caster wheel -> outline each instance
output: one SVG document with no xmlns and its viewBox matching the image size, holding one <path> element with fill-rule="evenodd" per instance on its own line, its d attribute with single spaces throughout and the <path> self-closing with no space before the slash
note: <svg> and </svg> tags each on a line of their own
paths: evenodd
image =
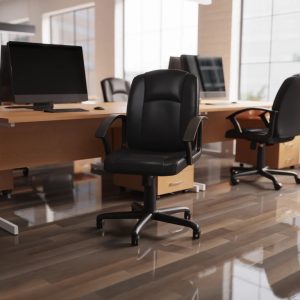
<svg viewBox="0 0 300 300">
<path fill-rule="evenodd" d="M 186 220 L 190 220 L 191 219 L 191 215 L 190 211 L 185 211 L 184 214 L 184 219 Z"/>
<path fill-rule="evenodd" d="M 131 206 L 131 211 L 133 212 L 137 210 L 135 203 L 132 203 Z"/>
<path fill-rule="evenodd" d="M 297 184 L 300 184 L 300 178 L 299 177 L 295 177 L 295 180 Z"/>
<path fill-rule="evenodd" d="M 131 238 L 131 245 L 133 246 L 137 246 L 138 244 L 139 239 L 139 235 L 133 234 Z"/>
<path fill-rule="evenodd" d="M 239 179 L 233 178 L 231 178 L 231 185 L 233 185 L 233 186 L 238 184 L 239 183 Z"/>
<path fill-rule="evenodd" d="M 199 239 L 200 237 L 200 230 L 193 230 L 193 239 Z"/>
<path fill-rule="evenodd" d="M 12 190 L 3 190 L 2 193 L 3 196 L 9 199 L 11 199 L 12 194 Z"/>
<path fill-rule="evenodd" d="M 235 170 L 236 169 L 231 168 L 230 171 L 231 175 L 237 174 L 239 172 Z"/>
<path fill-rule="evenodd" d="M 274 189 L 276 190 L 280 190 L 282 187 L 283 186 L 279 183 L 275 184 L 274 185 Z"/>
<path fill-rule="evenodd" d="M 96 226 L 97 229 L 102 229 L 103 227 L 103 220 L 99 218 L 99 220 L 97 217 Z"/>
</svg>

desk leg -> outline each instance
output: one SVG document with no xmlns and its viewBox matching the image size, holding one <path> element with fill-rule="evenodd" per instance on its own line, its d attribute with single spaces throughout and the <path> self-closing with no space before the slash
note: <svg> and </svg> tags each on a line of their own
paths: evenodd
<svg viewBox="0 0 300 300">
<path fill-rule="evenodd" d="M 13 174 L 12 170 L 1 170 L 0 173 L 0 191 L 11 191 L 13 188 Z"/>
<path fill-rule="evenodd" d="M 193 191 L 197 193 L 201 191 L 206 191 L 206 184 L 202 183 L 194 182 Z"/>
<path fill-rule="evenodd" d="M 4 171 L 0 171 L 0 191 L 11 191 L 13 188 L 13 177 L 12 170 L 2 170 Z M 7 220 L 0 217 L 0 228 L 14 235 L 18 235 L 19 231 L 18 228 L 18 226 L 14 224 Z"/>
<path fill-rule="evenodd" d="M 19 234 L 19 230 L 18 226 L 13 223 L 12 223 L 7 220 L 0 217 L 0 228 L 14 235 L 18 235 Z"/>
</svg>

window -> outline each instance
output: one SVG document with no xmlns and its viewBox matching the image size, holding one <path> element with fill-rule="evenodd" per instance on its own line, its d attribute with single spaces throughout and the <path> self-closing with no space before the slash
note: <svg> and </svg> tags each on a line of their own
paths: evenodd
<svg viewBox="0 0 300 300">
<path fill-rule="evenodd" d="M 89 95 L 96 95 L 97 85 L 95 70 L 95 7 L 87 7 L 84 8 L 73 10 L 62 13 L 50 15 L 50 42 L 54 44 L 74 45 L 78 45 L 82 46 L 83 50 L 87 83 Z"/>
<path fill-rule="evenodd" d="M 198 43 L 198 4 L 192 1 L 178 0 L 125 0 L 124 7 L 124 74 L 126 79 L 131 80 L 134 76 L 147 71 L 163 68 L 168 68 L 169 56 L 179 56 L 182 54 L 196 54 Z"/>
<path fill-rule="evenodd" d="M 267 0 L 263 1 L 257 0 L 243 0 L 243 25 L 242 29 L 241 64 L 240 99 L 252 99 L 273 101 L 281 84 L 287 77 L 299 72 L 300 64 L 300 6 L 299 1 L 293 0 L 288 0 L 284 1 L 278 0 Z"/>
</svg>

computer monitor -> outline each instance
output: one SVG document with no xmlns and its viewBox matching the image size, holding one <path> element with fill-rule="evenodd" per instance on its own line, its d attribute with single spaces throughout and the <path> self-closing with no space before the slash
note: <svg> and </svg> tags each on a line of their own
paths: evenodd
<svg viewBox="0 0 300 300">
<path fill-rule="evenodd" d="M 223 70 L 222 57 L 204 57 L 198 56 L 197 59 L 200 76 L 202 91 L 200 91 L 200 97 L 207 98 L 225 97 L 226 95 L 224 76 Z"/>
<path fill-rule="evenodd" d="M 0 103 L 5 101 L 9 102 L 13 100 L 13 97 L 11 83 L 9 68 L 9 60 L 8 55 L 7 46 L 2 45 L 0 51 L 1 51 L 0 60 Z"/>
<path fill-rule="evenodd" d="M 78 46 L 72 46 L 17 42 L 7 42 L 6 59 L 8 56 L 9 69 L 11 84 L 11 91 L 12 99 L 2 99 L 5 100 L 11 100 L 16 103 L 21 104 L 33 103 L 33 108 L 37 110 L 51 110 L 54 103 L 74 103 L 84 101 L 88 99 L 82 47 Z M 4 61 L 4 70 L 6 64 Z"/>
</svg>

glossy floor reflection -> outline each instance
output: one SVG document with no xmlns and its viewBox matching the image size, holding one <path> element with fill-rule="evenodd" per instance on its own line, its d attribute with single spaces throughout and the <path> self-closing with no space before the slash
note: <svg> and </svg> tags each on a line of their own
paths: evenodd
<svg viewBox="0 0 300 300">
<path fill-rule="evenodd" d="M 288 178 L 279 177 L 283 185 L 282 191 L 274 191 L 271 183 L 264 179 L 246 179 L 237 186 L 231 187 L 229 183 L 229 168 L 233 162 L 232 158 L 222 159 L 204 154 L 196 170 L 196 180 L 208 183 L 207 191 L 203 193 L 179 193 L 162 197 L 158 202 L 159 207 L 182 205 L 191 207 L 193 219 L 201 224 L 202 235 L 200 240 L 191 240 L 192 231 L 174 225 L 151 222 L 142 233 L 139 247 L 130 247 L 130 234 L 134 221 L 116 220 L 106 222 L 104 232 L 98 232 L 95 228 L 95 216 L 100 209 L 111 210 L 127 209 L 131 201 L 141 199 L 141 193 L 121 192 L 112 186 L 110 176 L 96 177 L 90 174 L 81 174 L 79 178 L 67 171 L 50 170 L 44 173 L 36 169 L 33 179 L 17 179 L 18 193 L 10 200 L 1 200 L 0 213 L 9 215 L 23 226 L 18 239 L 0 231 L 0 299 L 32 299 L 212 299 L 254 300 L 259 299 L 300 299 L 300 187 Z M 35 226 L 47 221 L 52 223 Z"/>
<path fill-rule="evenodd" d="M 6 218 L 11 220 L 13 218 L 15 223 L 24 228 L 48 223 L 98 210 L 102 208 L 102 183 L 101 176 L 97 176 L 92 174 L 82 173 L 73 174 L 73 164 L 54 167 L 48 167 L 44 169 L 31 169 L 28 177 L 21 176 L 16 173 L 15 182 L 15 189 L 11 199 L 2 201 L 13 208 L 6 213 Z"/>
</svg>

